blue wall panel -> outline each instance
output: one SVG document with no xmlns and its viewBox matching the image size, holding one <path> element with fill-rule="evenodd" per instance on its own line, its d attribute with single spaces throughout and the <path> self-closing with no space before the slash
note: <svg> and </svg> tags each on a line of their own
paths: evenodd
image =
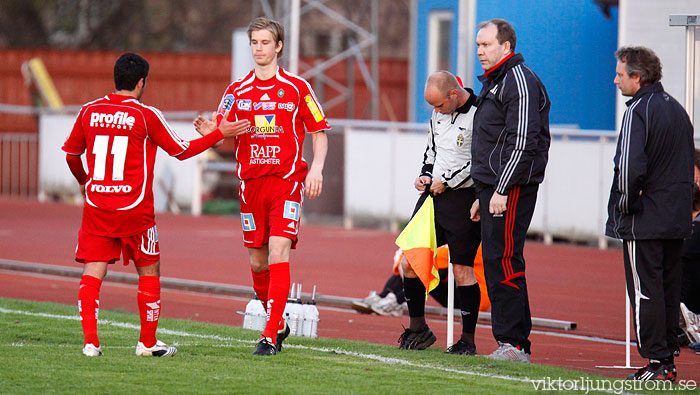
<svg viewBox="0 0 700 395">
<path fill-rule="evenodd" d="M 417 6 L 417 25 L 416 30 L 417 34 L 416 49 L 416 68 L 415 85 L 416 89 L 415 106 L 416 122 L 427 122 L 430 118 L 432 108 L 425 101 L 423 97 L 424 85 L 427 77 L 428 63 L 428 44 L 429 14 L 433 11 L 440 11 L 445 10 L 452 11 L 454 16 L 452 27 L 452 31 L 450 69 L 451 73 L 456 73 L 457 61 L 458 16 L 459 0 L 419 0 Z"/>
<path fill-rule="evenodd" d="M 618 17 L 617 8 L 611 9 L 613 15 L 608 21 L 592 0 L 477 0 L 476 22 L 502 17 L 512 23 L 516 31 L 517 39 L 516 52 L 523 55 L 526 63 L 536 72 L 546 85 L 552 102 L 550 120 L 551 124 L 569 124 L 585 129 L 615 130 L 615 63 L 614 52 L 617 47 L 617 35 Z M 422 92 L 427 66 L 427 15 L 431 9 L 452 8 L 457 16 L 458 1 L 424 1 L 418 0 L 418 11 L 416 75 L 416 121 L 421 122 L 429 117 L 430 108 L 423 104 Z M 474 53 L 474 70 L 477 75 L 484 73 Z M 456 56 L 457 27 L 455 23 L 454 29 L 453 52 Z M 481 88 L 481 83 L 475 78 L 471 85 L 479 92 Z M 456 68 L 456 57 L 451 72 Z"/>
</svg>

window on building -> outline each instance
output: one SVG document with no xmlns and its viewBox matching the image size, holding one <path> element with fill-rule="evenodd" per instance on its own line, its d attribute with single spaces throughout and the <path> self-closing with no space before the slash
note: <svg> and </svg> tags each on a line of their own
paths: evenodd
<svg viewBox="0 0 700 395">
<path fill-rule="evenodd" d="M 428 73 L 440 70 L 451 70 L 452 66 L 450 62 L 451 58 L 452 38 L 452 27 L 454 16 L 453 11 L 434 11 L 429 14 L 429 40 L 428 45 L 429 49 L 428 60 Z"/>
</svg>

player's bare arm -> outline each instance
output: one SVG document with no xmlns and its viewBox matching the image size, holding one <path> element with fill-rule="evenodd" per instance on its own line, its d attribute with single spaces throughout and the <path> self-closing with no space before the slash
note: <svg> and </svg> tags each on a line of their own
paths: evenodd
<svg viewBox="0 0 700 395">
<path fill-rule="evenodd" d="M 322 172 L 328 148 L 328 138 L 325 132 L 322 131 L 311 134 L 312 140 L 313 159 L 307 175 L 305 181 L 306 196 L 313 199 L 321 195 L 323 181 Z"/>
</svg>

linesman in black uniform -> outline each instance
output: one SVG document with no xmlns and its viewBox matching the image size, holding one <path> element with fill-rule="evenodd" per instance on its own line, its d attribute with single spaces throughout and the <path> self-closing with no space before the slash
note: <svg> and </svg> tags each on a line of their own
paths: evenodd
<svg viewBox="0 0 700 395">
<path fill-rule="evenodd" d="M 446 351 L 453 354 L 476 355 L 474 336 L 480 302 L 480 291 L 473 269 L 474 261 L 480 242 L 480 225 L 471 221 L 469 210 L 475 198 L 475 191 L 471 177 L 471 145 L 475 98 L 472 90 L 463 88 L 454 75 L 446 71 L 436 71 L 429 76 L 424 91 L 425 100 L 434 108 L 431 118 L 427 144 L 421 174 L 414 182 L 416 189 L 423 192 L 414 211 L 414 216 L 429 194 L 433 195 L 437 245 L 448 244 L 457 286 L 457 292 L 462 312 L 463 329 L 460 339 Z M 404 289 L 410 317 L 410 325 L 399 338 L 401 349 L 425 349 L 435 342 L 436 338 L 426 323 L 424 316 L 426 289 L 409 264 L 404 259 L 402 266 L 404 277 Z"/>
</svg>

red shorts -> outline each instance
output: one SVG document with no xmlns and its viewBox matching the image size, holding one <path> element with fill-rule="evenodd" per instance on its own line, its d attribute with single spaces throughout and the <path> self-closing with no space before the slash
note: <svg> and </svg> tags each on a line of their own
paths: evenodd
<svg viewBox="0 0 700 395">
<path fill-rule="evenodd" d="M 133 261 L 137 267 L 145 267 L 160 261 L 160 253 L 156 227 L 154 226 L 136 235 L 125 237 L 110 237 L 94 235 L 79 230 L 79 238 L 75 260 L 82 263 L 99 262 L 107 262 L 111 264 L 117 262 L 123 255 L 124 265 L 128 265 L 129 261 Z"/>
<path fill-rule="evenodd" d="M 298 236 L 300 217 L 303 200 L 304 183 L 286 180 L 275 176 L 268 176 L 249 180 L 242 181 L 239 188 L 239 194 L 241 202 L 241 220 L 243 231 L 244 246 L 258 248 L 268 244 L 270 236 L 278 236 L 292 240 L 292 248 L 296 247 Z"/>
</svg>

